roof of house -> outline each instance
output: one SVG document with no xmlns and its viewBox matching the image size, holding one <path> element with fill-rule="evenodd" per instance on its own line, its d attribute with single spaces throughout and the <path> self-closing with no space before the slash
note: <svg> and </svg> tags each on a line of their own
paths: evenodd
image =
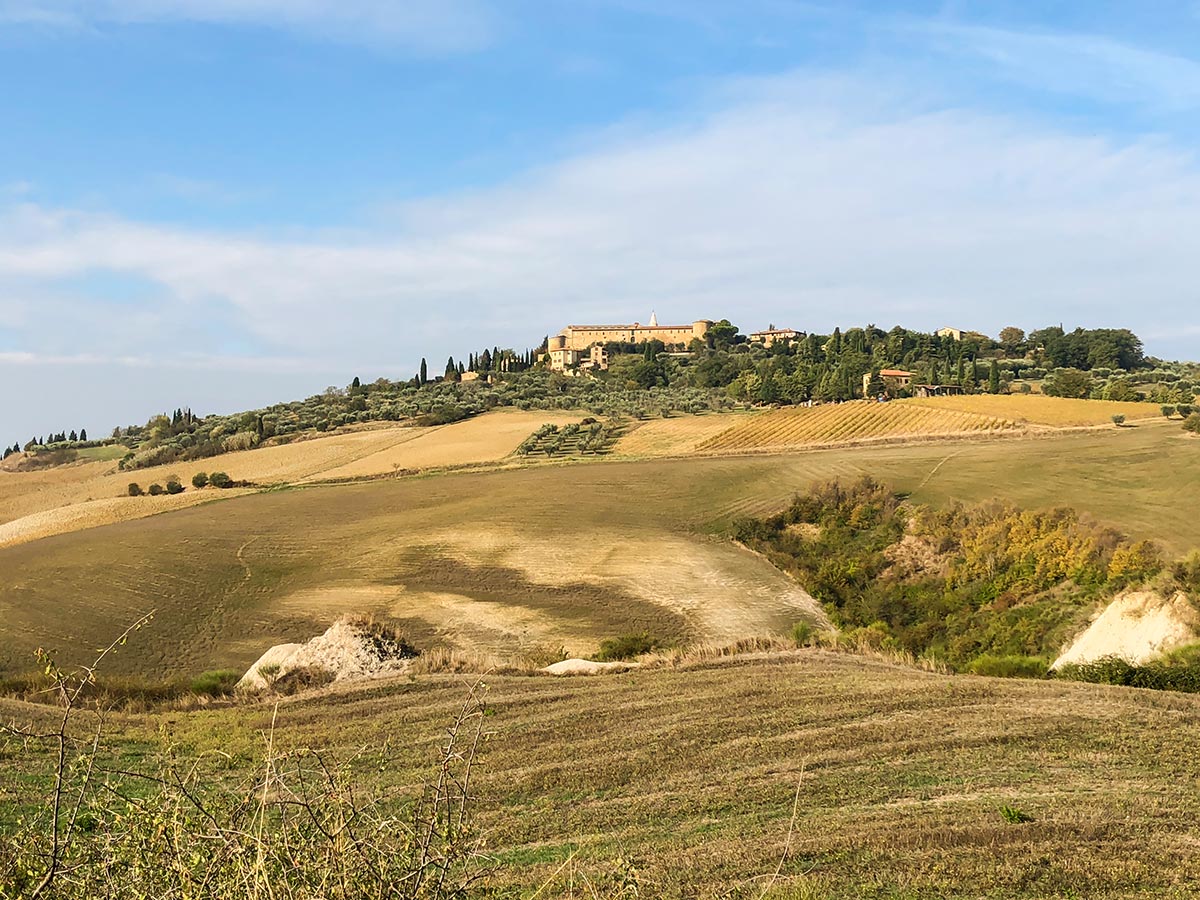
<svg viewBox="0 0 1200 900">
<path fill-rule="evenodd" d="M 769 335 L 788 334 L 797 334 L 801 333 L 793 329 L 767 329 L 769 330 L 756 331 L 751 333 L 751 336 Z"/>
<path fill-rule="evenodd" d="M 656 331 L 660 330 L 667 331 L 690 330 L 694 327 L 690 324 L 682 325 L 643 325 L 639 323 L 631 324 L 599 325 L 568 325 L 566 330 L 597 331 L 616 331 L 627 330 Z"/>
<path fill-rule="evenodd" d="M 906 371 L 893 369 L 884 369 L 879 372 L 881 377 L 913 377 L 914 373 Z"/>
</svg>

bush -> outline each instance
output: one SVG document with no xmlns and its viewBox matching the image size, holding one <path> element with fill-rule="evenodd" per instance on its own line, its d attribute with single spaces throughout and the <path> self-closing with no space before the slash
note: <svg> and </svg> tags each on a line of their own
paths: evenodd
<svg viewBox="0 0 1200 900">
<path fill-rule="evenodd" d="M 240 678 L 239 672 L 231 670 L 211 670 L 203 673 L 191 682 L 190 691 L 195 694 L 217 697 L 231 694 Z"/>
<path fill-rule="evenodd" d="M 175 495 L 184 492 L 185 488 L 177 477 L 173 476 L 167 480 L 165 488 L 168 495 Z"/>
<path fill-rule="evenodd" d="M 1172 405 L 1163 405 L 1161 408 L 1162 415 L 1167 418 L 1171 418 L 1175 415 L 1176 411 L 1176 407 Z"/>
<path fill-rule="evenodd" d="M 145 493 L 138 483 L 129 483 L 127 490 L 130 497 L 142 496 Z"/>
<path fill-rule="evenodd" d="M 1196 434 L 1200 434 L 1200 413 L 1192 413 L 1185 419 L 1183 426 L 1184 430 Z"/>
<path fill-rule="evenodd" d="M 607 639 L 601 642 L 596 658 L 599 661 L 619 661 L 632 659 L 640 655 L 650 652 L 660 646 L 660 642 L 647 633 L 643 632 L 636 634 L 627 634 L 611 639 Z"/>
<path fill-rule="evenodd" d="M 1123 414 L 1116 414 L 1111 417 L 1114 424 L 1119 427 L 1123 425 L 1126 420 L 1126 416 Z"/>
<path fill-rule="evenodd" d="M 201 489 L 207 486 L 209 482 L 209 477 L 206 473 L 198 472 L 192 477 L 191 482 L 194 488 Z"/>
<path fill-rule="evenodd" d="M 798 647 L 808 645 L 814 633 L 811 624 L 807 622 L 799 622 L 794 624 L 789 635 Z"/>
<path fill-rule="evenodd" d="M 148 491 L 150 495 L 155 496 L 163 495 L 165 491 L 164 487 L 160 484 L 156 483 L 152 483 L 149 487 Z"/>
<path fill-rule="evenodd" d="M 985 654 L 978 657 L 969 665 L 968 670 L 973 674 L 992 677 L 1044 678 L 1047 674 L 1048 668 L 1046 661 L 1040 657 L 1013 655 L 1004 656 L 989 654 Z"/>
<path fill-rule="evenodd" d="M 208 477 L 208 483 L 217 488 L 229 488 L 233 486 L 233 480 L 225 472 L 213 472 Z"/>
</svg>

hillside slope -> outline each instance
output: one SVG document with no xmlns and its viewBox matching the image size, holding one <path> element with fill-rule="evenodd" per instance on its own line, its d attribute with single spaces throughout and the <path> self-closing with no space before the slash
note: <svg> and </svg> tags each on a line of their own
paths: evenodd
<svg viewBox="0 0 1200 900">
<path fill-rule="evenodd" d="M 1200 838 L 1200 697 L 1064 683 L 940 676 L 851 657 L 804 651 L 790 655 L 586 679 L 488 677 L 489 738 L 476 768 L 476 822 L 499 869 L 489 882 L 498 889 L 544 887 L 541 897 L 660 897 L 831 898 L 1180 898 L 1192 896 L 1200 873 L 1195 847 Z M 387 756 L 356 767 L 363 790 L 416 784 L 431 773 L 436 748 L 467 690 L 463 678 L 423 676 L 409 681 L 282 701 L 272 732 L 276 748 L 317 747 L 342 760 L 388 742 Z M 220 767 L 223 780 L 254 765 L 275 713 L 267 704 L 185 713 L 162 716 L 118 717 L 119 742 L 112 750 L 127 768 L 169 739 L 183 758 Z M 28 756 L 0 778 L 0 807 L 30 796 Z M 1014 807 L 1033 821 L 1010 823 L 1000 807 Z M 0 703 L 6 718 L 25 710 Z"/>
<path fill-rule="evenodd" d="M 874 447 L 771 456 L 551 465 L 269 492 L 0 549 L 0 668 L 25 668 L 37 645 L 81 653 L 151 608 L 161 612 L 144 645 L 120 663 L 126 672 L 192 674 L 213 667 L 243 668 L 270 645 L 312 637 L 344 612 L 375 612 L 409 618 L 424 641 L 507 647 L 553 640 L 585 654 L 601 639 L 630 630 L 648 630 L 662 638 L 732 636 L 788 627 L 812 607 L 797 586 L 765 563 L 714 537 L 737 518 L 776 512 L 813 481 L 870 474 L 925 504 L 980 501 L 1000 495 L 1028 509 L 1067 504 L 1137 538 L 1155 538 L 1175 557 L 1200 546 L 1200 521 L 1178 497 L 1200 486 L 1200 454 L 1170 425 L 1074 432 L 1032 440 Z"/>
</svg>

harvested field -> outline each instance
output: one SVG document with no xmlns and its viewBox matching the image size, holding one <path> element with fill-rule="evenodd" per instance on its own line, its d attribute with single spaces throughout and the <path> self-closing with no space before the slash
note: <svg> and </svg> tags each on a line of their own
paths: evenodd
<svg viewBox="0 0 1200 900">
<path fill-rule="evenodd" d="M 228 489 L 224 490 L 190 491 L 176 495 L 121 497 L 87 501 L 36 513 L 0 524 L 0 547 L 26 543 L 55 535 L 121 522 L 143 518 L 204 503 L 227 499 L 249 493 L 243 489 Z"/>
<path fill-rule="evenodd" d="M 896 401 L 902 405 L 1000 418 L 1026 424 L 1054 427 L 1073 427 L 1111 425 L 1113 415 L 1124 415 L 1129 420 L 1162 418 L 1158 405 L 1147 403 L 1073 399 L 1038 395 L 999 395 L 977 394 L 931 398 L 915 398 Z"/>
<path fill-rule="evenodd" d="M 877 446 L 787 454 L 525 467 L 263 493 L 0 550 L 0 666 L 22 668 L 38 645 L 79 653 L 149 609 L 159 608 L 159 618 L 118 661 L 124 672 L 194 673 L 210 668 L 245 667 L 268 646 L 317 634 L 342 613 L 373 613 L 405 620 L 424 644 L 500 649 L 555 640 L 584 656 L 603 638 L 642 629 L 669 639 L 782 631 L 805 614 L 798 587 L 764 562 L 707 533 L 723 529 L 739 516 L 768 514 L 787 505 L 793 493 L 820 479 L 871 474 L 924 503 L 979 502 L 999 495 L 1029 508 L 1070 505 L 1134 536 L 1158 539 L 1173 556 L 1200 546 L 1200 522 L 1178 497 L 1200 488 L 1200 456 L 1172 422 L 1136 428 L 1058 432 L 1027 440 Z"/>
<path fill-rule="evenodd" d="M 412 439 L 337 467 L 328 467 L 305 480 L 322 480 L 354 478 L 391 473 L 395 471 L 447 467 L 499 461 L 514 452 L 524 439 L 543 424 L 565 425 L 581 421 L 582 414 L 559 412 L 526 412 L 514 410 L 498 410 L 465 421 L 416 432 Z"/>
<path fill-rule="evenodd" d="M 810 407 L 791 407 L 775 410 L 746 419 L 733 427 L 698 444 L 697 449 L 703 452 L 734 452 L 783 449 L 825 445 L 835 445 L 892 439 L 984 434 L 1016 431 L 1020 428 L 1015 422 L 998 417 L 945 409 L 931 409 L 893 402 L 854 401 Z"/>
<path fill-rule="evenodd" d="M 501 410 L 462 422 L 433 428 L 387 425 L 159 467 L 122 472 L 111 462 L 80 463 L 42 471 L 16 473 L 0 471 L 0 546 L 88 527 L 128 520 L 217 498 L 215 491 L 196 492 L 189 484 L 197 472 L 225 471 L 232 479 L 261 486 L 387 475 L 399 470 L 414 470 L 501 461 L 543 422 L 569 423 L 580 420 L 578 415 Z M 164 484 L 170 475 L 176 475 L 188 490 L 164 507 L 165 498 L 127 498 L 128 485 L 135 481 L 144 489 L 153 483 Z"/>
<path fill-rule="evenodd" d="M 498 867 L 489 884 L 501 896 L 527 896 L 529 885 L 545 885 L 541 897 L 621 896 L 664 897 L 848 900 L 938 898 L 1177 898 L 1194 897 L 1200 866 L 1194 847 L 1200 842 L 1200 697 L 1071 683 L 941 676 L 848 656 L 803 652 L 587 678 L 488 676 L 488 729 L 492 734 L 475 768 L 477 824 Z M 170 743 L 182 761 L 213 760 L 224 780 L 253 770 L 269 729 L 277 749 L 315 748 L 327 759 L 350 759 L 389 740 L 385 765 L 356 765 L 356 793 L 416 786 L 432 775 L 436 751 L 467 690 L 462 676 L 420 676 L 281 701 L 228 708 L 113 718 L 116 742 L 105 754 L 126 770 Z M 49 753 L 7 759 L 0 781 L 0 809 L 34 804 L 48 786 Z M 0 712 L 23 720 L 36 711 L 3 702 Z M 1030 822 L 1006 822 L 1002 805 L 1024 812 Z"/>
<path fill-rule="evenodd" d="M 618 442 L 614 450 L 615 455 L 637 458 L 653 458 L 689 455 L 707 441 L 761 413 L 750 412 L 678 416 L 667 419 L 652 419 L 635 425 L 629 433 Z"/>
</svg>

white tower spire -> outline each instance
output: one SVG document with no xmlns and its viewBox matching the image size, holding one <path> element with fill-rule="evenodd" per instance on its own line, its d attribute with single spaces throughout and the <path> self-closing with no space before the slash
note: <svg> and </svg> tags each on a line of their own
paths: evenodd
<svg viewBox="0 0 1200 900">
<path fill-rule="evenodd" d="M 649 327 L 658 327 L 658 322 L 656 317 L 656 313 L 652 309 L 652 314 L 649 321 Z"/>
</svg>

